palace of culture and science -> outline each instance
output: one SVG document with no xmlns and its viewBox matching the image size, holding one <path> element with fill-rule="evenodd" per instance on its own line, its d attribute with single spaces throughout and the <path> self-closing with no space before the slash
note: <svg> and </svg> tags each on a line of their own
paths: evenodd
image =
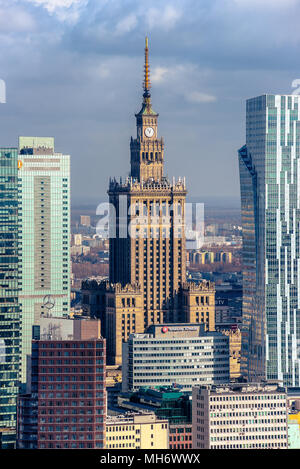
<svg viewBox="0 0 300 469">
<path fill-rule="evenodd" d="M 137 137 L 130 140 L 130 175 L 124 180 L 111 179 L 108 191 L 110 206 L 109 249 L 109 281 L 103 281 L 99 283 L 94 280 L 83 282 L 82 289 L 84 306 L 90 315 L 101 319 L 102 334 L 107 340 L 107 352 L 108 364 L 122 364 L 122 342 L 127 341 L 130 333 L 143 333 L 150 325 L 169 323 L 204 323 L 206 330 L 214 331 L 214 286 L 211 282 L 191 283 L 186 282 L 186 260 L 184 218 L 186 191 L 185 182 L 183 178 L 171 182 L 164 175 L 164 140 L 158 136 L 158 114 L 153 110 L 151 101 L 148 40 L 146 39 L 145 51 L 144 84 L 143 100 L 141 109 L 136 115 Z"/>
</svg>

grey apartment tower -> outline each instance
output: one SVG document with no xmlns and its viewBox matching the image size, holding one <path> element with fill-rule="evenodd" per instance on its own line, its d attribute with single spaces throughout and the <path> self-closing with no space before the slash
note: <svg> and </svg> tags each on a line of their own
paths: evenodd
<svg viewBox="0 0 300 469">
<path fill-rule="evenodd" d="M 242 339 L 242 372 L 249 381 L 257 381 L 261 379 L 277 380 L 286 386 L 300 386 L 299 367 L 300 313 L 300 112 L 299 107 L 300 97 L 293 95 L 263 95 L 247 100 L 246 115 L 246 144 L 238 151 L 240 174 L 243 238 L 243 316 Z"/>
</svg>

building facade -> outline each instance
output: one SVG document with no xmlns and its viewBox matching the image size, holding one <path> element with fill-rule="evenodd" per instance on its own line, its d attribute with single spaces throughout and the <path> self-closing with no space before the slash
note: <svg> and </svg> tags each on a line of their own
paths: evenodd
<svg viewBox="0 0 300 469">
<path fill-rule="evenodd" d="M 178 323 L 174 324 L 156 325 L 150 326 L 144 334 L 132 334 L 127 342 L 123 344 L 122 387 L 123 391 L 134 391 L 141 387 L 148 386 L 178 386 L 184 391 L 191 391 L 193 386 L 197 384 L 219 384 L 229 382 L 229 338 L 220 333 L 204 331 L 204 325 Z"/>
<path fill-rule="evenodd" d="M 222 386 L 197 386 L 193 388 L 193 449 L 288 449 L 287 409 L 285 388 L 281 388 L 276 384 L 254 384 L 241 384 Z"/>
<path fill-rule="evenodd" d="M 176 450 L 181 449 L 192 449 L 192 424 L 185 424 L 183 425 L 170 425 L 169 432 L 169 448 L 172 449 Z"/>
<path fill-rule="evenodd" d="M 243 372 L 250 380 L 275 379 L 289 386 L 299 386 L 300 381 L 298 344 L 300 339 L 300 223 L 299 174 L 300 151 L 298 142 L 300 133 L 300 120 L 299 97 L 295 95 L 265 95 L 247 100 L 246 123 L 246 145 L 239 150 L 243 237 L 243 346 Z"/>
<path fill-rule="evenodd" d="M 37 435 L 38 413 L 38 400 L 30 394 L 24 394 L 18 396 L 17 416 L 17 449 L 37 449 Z"/>
<path fill-rule="evenodd" d="M 184 322 L 189 323 L 193 323 L 204 324 L 207 331 L 215 331 L 215 287 L 213 282 L 203 280 L 199 283 L 191 282 L 184 282 L 182 286 L 181 294 Z"/>
<path fill-rule="evenodd" d="M 25 389 L 26 377 L 27 358 L 31 353 L 32 326 L 41 315 L 47 315 L 50 311 L 52 316 L 69 315 L 70 306 L 70 156 L 54 152 L 54 138 L 24 137 L 19 137 L 19 169 L 18 173 L 19 189 L 19 253 L 20 257 L 19 270 L 19 293 L 21 313 L 21 382 Z"/>
<path fill-rule="evenodd" d="M 237 380 L 241 375 L 241 342 L 242 338 L 240 329 L 236 327 L 225 330 L 221 332 L 229 337 L 230 363 L 230 380 Z"/>
<path fill-rule="evenodd" d="M 129 413 L 116 416 L 108 416 L 106 422 L 106 449 L 169 449 L 169 425 L 167 420 L 157 418 L 155 414 L 150 412 L 149 413 L 143 412 L 145 413 Z"/>
<path fill-rule="evenodd" d="M 16 148 L 0 148 L 0 194 L 1 198 L 0 207 L 0 304 L 0 426 L 1 448 L 14 448 L 16 440 L 16 423 L 17 399 L 19 379 L 20 316 L 18 298 L 18 152 Z"/>
<path fill-rule="evenodd" d="M 33 340 L 32 347 L 32 397 L 37 403 L 37 449 L 100 449 L 105 447 L 106 396 L 105 385 L 105 362 L 106 354 L 105 339 L 99 338 L 89 338 L 85 334 L 85 338 L 69 340 Z"/>
</svg>

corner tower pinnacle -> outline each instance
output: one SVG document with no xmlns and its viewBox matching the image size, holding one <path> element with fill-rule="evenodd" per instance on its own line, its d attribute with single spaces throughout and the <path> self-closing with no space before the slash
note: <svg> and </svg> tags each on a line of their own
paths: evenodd
<svg viewBox="0 0 300 469">
<path fill-rule="evenodd" d="M 145 47 L 144 82 L 143 84 L 144 90 L 142 107 L 139 113 L 136 115 L 137 135 L 136 139 L 131 138 L 130 151 L 131 149 L 131 176 L 139 181 L 161 181 L 163 177 L 163 148 L 164 146 L 163 139 L 158 139 L 158 114 L 154 112 L 151 105 L 150 82 L 149 51 L 148 40 L 146 36 Z"/>
</svg>

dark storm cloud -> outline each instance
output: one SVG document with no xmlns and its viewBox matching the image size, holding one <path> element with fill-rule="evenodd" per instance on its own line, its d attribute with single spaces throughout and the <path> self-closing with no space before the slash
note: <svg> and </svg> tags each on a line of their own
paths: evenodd
<svg viewBox="0 0 300 469">
<path fill-rule="evenodd" d="M 267 92 L 292 93 L 291 81 L 300 76 L 299 57 L 300 32 L 298 25 L 300 6 L 298 0 L 184 0 L 180 1 L 94 0 L 0 0 L 0 79 L 5 79 L 7 87 L 7 105 L 0 104 L 0 146 L 15 145 L 18 135 L 55 135 L 57 150 L 72 154 L 72 194 L 77 199 L 104 197 L 109 175 L 124 175 L 129 169 L 129 137 L 134 134 L 134 112 L 138 111 L 141 101 L 144 38 L 147 33 L 150 37 L 150 50 L 153 106 L 160 114 L 160 133 L 165 136 L 167 169 L 169 176 L 186 174 L 190 195 L 212 195 L 239 196 L 236 149 L 244 143 L 245 98 Z"/>
</svg>

